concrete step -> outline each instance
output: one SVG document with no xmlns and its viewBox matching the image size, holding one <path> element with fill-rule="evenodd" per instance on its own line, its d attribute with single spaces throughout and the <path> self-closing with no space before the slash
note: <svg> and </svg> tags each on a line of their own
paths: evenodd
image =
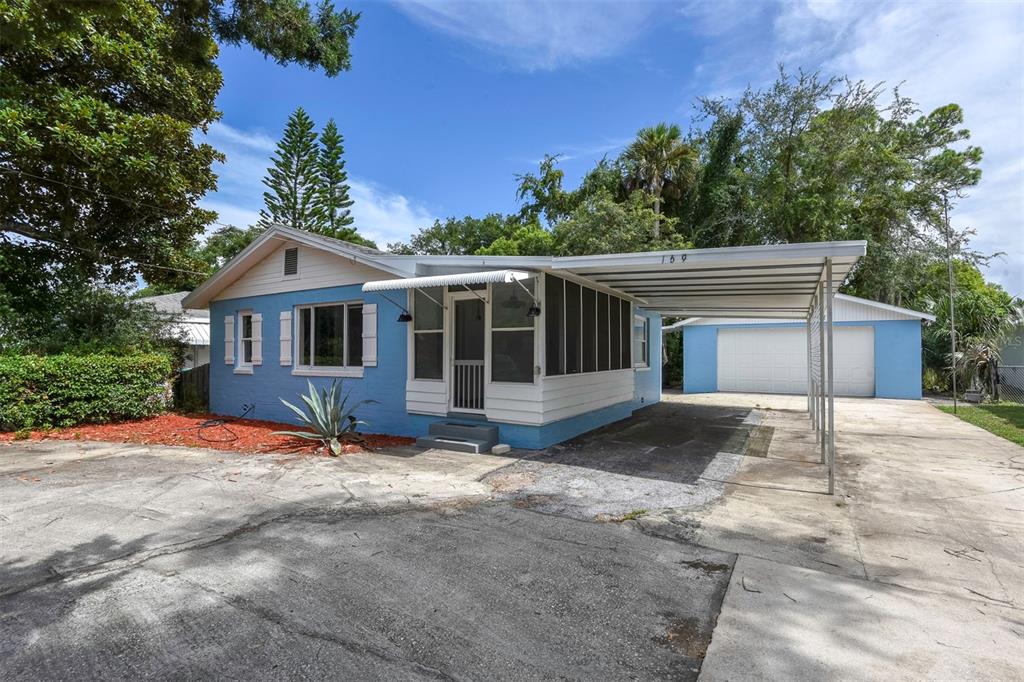
<svg viewBox="0 0 1024 682">
<path fill-rule="evenodd" d="M 463 439 L 441 436 L 421 436 L 416 439 L 416 445 L 420 447 L 442 449 L 476 454 L 487 453 L 495 443 L 476 439 Z"/>
<path fill-rule="evenodd" d="M 434 422 L 429 425 L 428 433 L 432 436 L 457 440 L 476 440 L 488 442 L 492 445 L 498 443 L 498 426 L 483 424 L 470 424 L 447 421 L 445 422 Z"/>
</svg>

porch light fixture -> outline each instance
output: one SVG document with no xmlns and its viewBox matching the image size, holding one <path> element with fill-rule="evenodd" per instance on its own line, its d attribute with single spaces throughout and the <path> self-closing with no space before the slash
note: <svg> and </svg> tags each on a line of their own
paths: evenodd
<svg viewBox="0 0 1024 682">
<path fill-rule="evenodd" d="M 541 309 L 538 305 L 534 304 L 534 305 L 530 306 L 526 314 L 528 318 L 534 318 L 539 317 L 541 313 Z"/>
<path fill-rule="evenodd" d="M 398 322 L 405 323 L 411 322 L 413 319 L 412 315 L 408 311 L 404 310 L 400 314 L 397 319 Z"/>
</svg>

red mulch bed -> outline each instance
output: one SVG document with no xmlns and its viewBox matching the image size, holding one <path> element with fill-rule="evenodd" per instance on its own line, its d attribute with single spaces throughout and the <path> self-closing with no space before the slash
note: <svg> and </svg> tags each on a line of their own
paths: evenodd
<svg viewBox="0 0 1024 682">
<path fill-rule="evenodd" d="M 28 440 L 60 439 L 134 443 L 209 448 L 240 452 L 327 455 L 325 449 L 319 442 L 299 438 L 271 435 L 275 431 L 304 431 L 298 425 L 259 420 L 226 418 L 207 414 L 186 415 L 169 413 L 150 418 L 133 421 L 80 426 L 32 432 Z M 344 454 L 374 451 L 385 448 L 413 444 L 414 438 L 367 434 L 361 435 L 362 443 L 344 443 Z M 0 444 L 15 441 L 14 432 L 0 432 Z M 224 418 L 225 424 L 201 427 L 204 421 Z"/>
</svg>

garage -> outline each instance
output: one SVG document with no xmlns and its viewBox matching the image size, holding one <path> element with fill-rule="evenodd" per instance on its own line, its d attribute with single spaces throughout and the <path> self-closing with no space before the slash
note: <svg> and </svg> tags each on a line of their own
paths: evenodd
<svg viewBox="0 0 1024 682">
<path fill-rule="evenodd" d="M 806 394 L 808 385 L 807 330 L 803 320 L 754 318 L 692 317 L 664 327 L 664 333 L 683 333 L 683 391 L 687 393 L 724 392 L 787 394 Z M 924 313 L 838 293 L 834 299 L 834 370 L 835 394 L 841 396 L 916 399 L 921 398 L 921 325 L 935 319 Z"/>
<path fill-rule="evenodd" d="M 717 370 L 718 390 L 726 392 L 805 394 L 807 389 L 807 346 L 806 331 L 801 326 L 782 328 L 720 328 L 717 338 Z M 835 393 L 841 396 L 873 396 L 875 391 L 874 376 L 874 329 L 868 325 L 835 328 Z"/>
</svg>

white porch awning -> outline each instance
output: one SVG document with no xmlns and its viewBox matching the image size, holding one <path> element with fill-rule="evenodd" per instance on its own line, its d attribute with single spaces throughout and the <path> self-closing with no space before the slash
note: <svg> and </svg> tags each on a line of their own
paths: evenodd
<svg viewBox="0 0 1024 682">
<path fill-rule="evenodd" d="M 362 292 L 372 292 L 402 290 L 446 286 L 457 286 L 492 283 L 510 283 L 526 279 L 535 275 L 521 270 L 502 269 L 497 270 L 395 279 L 366 282 L 362 288 Z"/>
</svg>

